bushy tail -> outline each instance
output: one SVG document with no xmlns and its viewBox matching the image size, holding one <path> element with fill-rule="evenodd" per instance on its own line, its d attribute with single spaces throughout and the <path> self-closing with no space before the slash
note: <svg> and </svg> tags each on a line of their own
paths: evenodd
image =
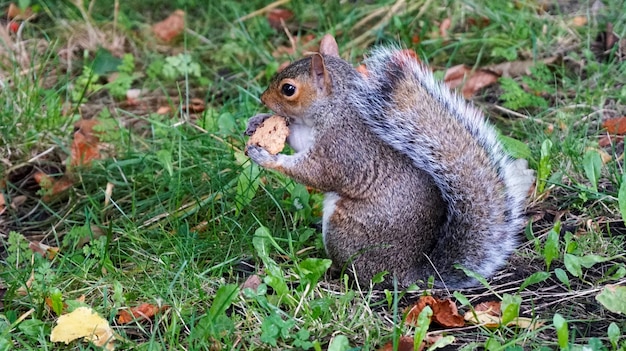
<svg viewBox="0 0 626 351">
<path fill-rule="evenodd" d="M 484 276 L 490 276 L 502 265 L 516 246 L 516 238 L 524 226 L 525 220 L 523 215 L 527 193 L 534 179 L 533 172 L 528 170 L 524 160 L 515 161 L 505 154 L 493 127 L 487 123 L 480 112 L 433 78 L 431 72 L 404 51 L 393 49 L 378 49 L 364 62 L 368 72 L 368 85 L 374 91 L 366 97 L 356 97 L 365 100 L 361 112 L 370 126 L 377 135 L 400 152 L 410 157 L 414 164 L 432 176 L 448 205 L 448 220 L 442 229 L 441 238 L 430 257 L 436 271 L 447 279 L 444 283 L 458 287 L 473 285 L 474 281 L 466 277 L 464 273 L 453 268 L 453 264 L 460 264 Z"/>
</svg>

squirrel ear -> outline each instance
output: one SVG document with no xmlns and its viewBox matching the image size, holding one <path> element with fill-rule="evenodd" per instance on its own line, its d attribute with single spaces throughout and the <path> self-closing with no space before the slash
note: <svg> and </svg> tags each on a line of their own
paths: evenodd
<svg viewBox="0 0 626 351">
<path fill-rule="evenodd" d="M 324 91 L 328 90 L 330 83 L 330 79 L 325 66 L 323 57 L 319 54 L 315 54 L 311 56 L 311 78 L 314 83 L 316 87 L 319 91 Z"/>
<path fill-rule="evenodd" d="M 331 56 L 339 57 L 338 46 L 333 36 L 329 34 L 325 34 L 327 35 L 324 35 L 320 42 L 319 49 L 320 54 Z"/>
</svg>

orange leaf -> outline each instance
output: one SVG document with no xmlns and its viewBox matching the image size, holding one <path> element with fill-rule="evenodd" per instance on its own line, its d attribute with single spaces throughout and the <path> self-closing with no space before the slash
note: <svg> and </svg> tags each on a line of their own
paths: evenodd
<svg viewBox="0 0 626 351">
<path fill-rule="evenodd" d="M 95 119 L 81 119 L 74 125 L 79 129 L 75 132 L 71 148 L 71 166 L 88 166 L 92 161 L 100 158 L 99 147 L 98 149 L 99 139 L 93 129 L 99 122 Z"/>
<path fill-rule="evenodd" d="M 462 84 L 465 79 L 465 75 L 471 72 L 471 68 L 463 64 L 462 64 L 451 67 L 446 70 L 444 77 L 444 81 L 450 89 L 454 89 L 462 85 Z"/>
<path fill-rule="evenodd" d="M 157 38 L 165 42 L 169 42 L 182 33 L 184 29 L 185 23 L 185 12 L 182 10 L 176 10 L 168 17 L 164 20 L 153 25 L 152 29 Z"/>
<path fill-rule="evenodd" d="M 586 25 L 588 21 L 588 20 L 586 16 L 577 16 L 573 18 L 571 22 L 574 27 L 582 27 Z"/>
<path fill-rule="evenodd" d="M 139 320 L 152 318 L 156 313 L 161 312 L 167 310 L 170 306 L 163 306 L 159 307 L 148 303 L 144 303 L 140 305 L 129 310 L 119 310 L 117 321 L 121 324 L 127 324 L 131 322 L 136 319 Z"/>
<path fill-rule="evenodd" d="M 271 27 L 279 31 L 283 26 L 283 24 L 293 17 L 293 12 L 289 10 L 276 8 L 269 11 L 267 15 L 267 19 Z"/>
<path fill-rule="evenodd" d="M 432 306 L 437 303 L 436 299 L 431 296 L 421 296 L 417 303 L 414 304 L 409 310 L 407 314 L 406 321 L 407 324 L 417 326 L 418 317 L 422 310 L 427 306 Z"/>
<path fill-rule="evenodd" d="M 414 349 L 414 338 L 410 336 L 401 336 L 401 337 L 398 344 L 398 351 L 413 351 Z M 394 342 L 390 341 L 389 342 L 379 349 L 379 351 L 393 351 L 393 343 Z M 425 345 L 424 341 L 422 343 L 418 349 L 419 351 L 423 350 L 425 346 Z"/>
<path fill-rule="evenodd" d="M 7 11 L 7 18 L 11 20 L 24 20 L 32 16 L 33 12 L 31 8 L 30 7 L 24 8 L 26 9 L 21 9 L 16 5 L 13 3 L 11 3 Z"/>
<path fill-rule="evenodd" d="M 411 308 L 407 314 L 406 323 L 412 325 L 416 325 L 419 314 L 426 305 L 430 306 L 433 312 L 432 321 L 444 327 L 461 327 L 465 325 L 463 317 L 458 314 L 457 308 L 453 301 L 449 299 L 442 300 L 436 299 L 431 296 L 422 296 L 418 302 Z"/>
<path fill-rule="evenodd" d="M 445 18 L 441 23 L 439 27 L 439 35 L 442 37 L 446 37 L 451 26 L 451 19 L 449 18 Z"/>
<path fill-rule="evenodd" d="M 55 247 L 49 246 L 38 241 L 31 241 L 33 242 L 29 242 L 29 248 L 34 252 L 38 253 L 42 256 L 50 260 L 54 258 L 59 251 L 59 248 Z"/>
<path fill-rule="evenodd" d="M 619 117 L 617 118 L 612 118 L 607 120 L 603 122 L 603 126 L 610 134 L 625 135 L 626 133 L 626 117 Z"/>
<path fill-rule="evenodd" d="M 451 328 L 454 327 L 462 327 L 466 324 L 462 316 L 458 314 L 457 308 L 454 302 L 449 299 L 445 300 L 438 300 L 436 305 L 432 306 L 433 310 L 433 321 L 442 326 Z"/>
</svg>

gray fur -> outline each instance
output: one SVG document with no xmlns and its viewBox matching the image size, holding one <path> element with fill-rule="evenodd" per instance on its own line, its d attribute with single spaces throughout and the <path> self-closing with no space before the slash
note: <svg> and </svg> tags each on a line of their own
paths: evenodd
<svg viewBox="0 0 626 351">
<path fill-rule="evenodd" d="M 282 172 L 307 185 L 320 189 L 328 194 L 324 208 L 323 235 L 328 255 L 339 268 L 354 268 L 359 282 L 365 283 L 381 270 L 390 271 L 403 287 L 435 275 L 438 285 L 445 285 L 452 289 L 470 286 L 477 283 L 452 266 L 460 264 L 487 277 L 499 269 L 516 245 L 516 236 L 524 225 L 523 212 L 526 194 L 532 182 L 524 163 L 514 162 L 503 153 L 495 132 L 478 111 L 437 82 L 428 71 L 411 58 L 394 49 L 379 49 L 365 62 L 370 75 L 365 78 L 340 58 L 322 55 L 328 75 L 310 74 L 311 58 L 297 61 L 276 76 L 262 97 L 265 104 L 276 113 L 289 118 L 296 134 L 292 140 L 300 140 L 295 155 L 271 155 L 259 147 L 248 147 L 249 157 L 262 166 Z M 305 87 L 314 85 L 317 89 L 299 105 L 290 104 L 277 94 L 280 82 L 287 78 L 298 80 Z"/>
</svg>

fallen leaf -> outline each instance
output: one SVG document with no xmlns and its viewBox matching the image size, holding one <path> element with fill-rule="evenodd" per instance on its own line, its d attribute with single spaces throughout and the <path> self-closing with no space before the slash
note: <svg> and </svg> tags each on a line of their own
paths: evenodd
<svg viewBox="0 0 626 351">
<path fill-rule="evenodd" d="M 452 300 L 448 299 L 442 300 L 433 298 L 432 296 L 422 296 L 417 303 L 412 306 L 407 313 L 406 323 L 415 326 L 419 315 L 425 306 L 430 306 L 433 312 L 431 320 L 441 326 L 452 328 L 453 327 L 461 327 L 465 325 L 463 317 L 458 314 L 458 309 Z"/>
<path fill-rule="evenodd" d="M 153 25 L 152 29 L 157 38 L 165 42 L 169 42 L 171 41 L 183 32 L 185 24 L 185 12 L 182 10 L 176 10 L 168 17 L 162 21 L 157 23 Z"/>
<path fill-rule="evenodd" d="M 77 339 L 82 338 L 87 341 L 91 341 L 94 345 L 105 348 L 110 351 L 114 350 L 114 342 L 116 337 L 108 322 L 89 307 L 79 307 L 67 314 L 60 316 L 55 327 L 51 330 L 50 339 L 53 342 L 63 342 L 67 344 Z"/>
<path fill-rule="evenodd" d="M 548 65 L 553 64 L 561 58 L 558 56 L 553 56 L 539 60 L 526 60 L 506 62 L 501 63 L 493 65 L 489 65 L 481 68 L 481 70 L 485 70 L 495 74 L 499 76 L 508 77 L 512 78 L 531 74 L 531 68 L 537 65 L 537 63 L 542 63 Z"/>
<path fill-rule="evenodd" d="M 621 135 L 625 135 L 626 133 L 626 117 L 616 117 L 618 118 L 613 118 L 605 120 L 602 124 L 604 128 L 605 129 L 611 134 Z"/>
<path fill-rule="evenodd" d="M 472 311 L 470 310 L 464 314 L 464 320 L 470 323 L 478 325 L 483 325 L 489 328 L 498 328 L 501 324 L 501 318 L 499 314 L 497 315 L 492 314 L 490 311 L 480 311 L 476 310 Z"/>
<path fill-rule="evenodd" d="M 474 310 L 480 312 L 487 312 L 493 314 L 491 315 L 500 316 L 501 314 L 501 302 L 499 301 L 486 301 L 488 302 L 484 302 L 480 303 L 474 307 Z"/>
<path fill-rule="evenodd" d="M 289 19 L 293 18 L 293 12 L 286 9 L 282 9 L 276 8 L 270 10 L 267 14 L 267 19 L 270 26 L 275 29 L 279 30 L 283 28 L 283 23 L 287 22 Z"/>
<path fill-rule="evenodd" d="M 475 306 L 473 311 L 469 311 L 465 313 L 464 317 L 465 321 L 475 324 L 483 325 L 489 328 L 498 328 L 501 324 L 501 301 L 488 301 L 486 302 L 482 302 Z"/>
<path fill-rule="evenodd" d="M 54 247 L 44 244 L 39 241 L 33 241 L 29 242 L 29 248 L 34 252 L 38 253 L 42 256 L 50 260 L 51 260 L 57 255 L 59 251 L 59 247 Z"/>
<path fill-rule="evenodd" d="M 21 285 L 16 291 L 17 294 L 21 296 L 27 296 L 31 286 L 34 281 L 35 277 L 34 275 L 34 271 L 31 271 L 31 274 L 25 285 Z"/>
<path fill-rule="evenodd" d="M 397 351 L 414 351 L 414 338 L 411 336 L 401 336 L 398 345 Z M 393 341 L 389 341 L 389 342 L 379 349 L 379 351 L 394 351 L 393 345 Z M 425 346 L 424 341 L 418 348 L 419 351 L 423 350 Z"/>
<path fill-rule="evenodd" d="M 499 77 L 496 73 L 481 69 L 473 71 L 467 66 L 462 64 L 460 65 L 454 66 L 447 70 L 444 76 L 444 81 L 450 89 L 454 89 L 462 85 L 462 95 L 467 99 L 471 98 L 477 91 L 496 82 Z"/>
<path fill-rule="evenodd" d="M 0 214 L 1 214 L 5 211 L 6 207 L 6 201 L 3 194 L 1 192 L 0 194 Z"/>
<path fill-rule="evenodd" d="M 160 115 L 164 115 L 169 113 L 171 112 L 171 108 L 168 106 L 162 106 L 157 109 L 156 113 Z"/>
<path fill-rule="evenodd" d="M 27 19 L 33 15 L 33 12 L 31 7 L 27 7 L 23 9 L 19 8 L 19 6 L 18 6 L 13 3 L 10 3 L 7 12 L 7 18 L 10 20 L 23 20 Z"/>
<path fill-rule="evenodd" d="M 166 305 L 160 307 L 148 303 L 144 303 L 134 308 L 120 310 L 118 314 L 117 320 L 119 324 L 127 324 L 135 320 L 149 319 L 158 313 L 166 310 L 170 307 Z"/>
<path fill-rule="evenodd" d="M 598 144 L 601 147 L 606 147 L 610 145 L 619 143 L 623 141 L 624 140 L 624 136 L 618 136 L 604 135 L 599 139 Z"/>
<path fill-rule="evenodd" d="M 487 27 L 490 23 L 490 22 L 489 18 L 485 17 L 481 17 L 475 18 L 476 17 L 471 17 L 467 19 L 467 24 L 474 27 L 481 28 Z"/>
<path fill-rule="evenodd" d="M 15 210 L 17 210 L 21 205 L 25 203 L 28 198 L 26 195 L 19 195 L 14 197 L 13 196 L 10 206 Z"/>
<path fill-rule="evenodd" d="M 572 20 L 571 22 L 574 27 L 582 27 L 586 25 L 588 21 L 588 20 L 586 16 L 575 16 Z"/>
<path fill-rule="evenodd" d="M 450 29 L 451 25 L 451 19 L 449 18 L 447 18 L 443 20 L 439 26 L 439 33 L 440 37 L 444 37 L 445 38 L 448 34 L 448 30 Z"/>
<path fill-rule="evenodd" d="M 241 288 L 242 292 L 244 288 L 249 288 L 256 292 L 257 289 L 262 282 L 261 278 L 256 274 L 252 274 L 254 275 L 249 276 L 243 284 L 242 284 Z"/>
<path fill-rule="evenodd" d="M 430 296 L 421 296 L 417 303 L 410 307 L 407 313 L 406 319 L 406 323 L 410 325 L 417 326 L 418 317 L 422 310 L 427 306 L 432 306 L 437 303 L 434 297 Z"/>
<path fill-rule="evenodd" d="M 90 119 L 81 119 L 75 123 L 75 129 L 76 129 L 71 147 L 71 166 L 88 166 L 92 161 L 100 158 L 99 145 L 100 140 L 93 128 L 100 123 L 97 119 L 94 118 Z"/>
<path fill-rule="evenodd" d="M 189 112 L 194 113 L 202 113 L 205 109 L 205 105 L 204 100 L 197 98 L 192 98 L 186 108 Z"/>
<path fill-rule="evenodd" d="M 525 317 L 517 317 L 517 318 L 507 324 L 507 326 L 511 327 L 512 326 L 516 326 L 523 329 L 532 330 L 530 331 L 535 330 L 541 327 L 545 324 L 545 322 L 537 319 L 533 319 Z"/>
<path fill-rule="evenodd" d="M 54 198 L 58 195 L 64 192 L 73 186 L 73 182 L 70 176 L 65 175 L 58 179 L 55 179 L 42 172 L 36 172 L 33 176 L 35 180 L 39 185 L 44 192 L 44 196 L 42 198 L 43 201 L 46 202 Z"/>
</svg>

